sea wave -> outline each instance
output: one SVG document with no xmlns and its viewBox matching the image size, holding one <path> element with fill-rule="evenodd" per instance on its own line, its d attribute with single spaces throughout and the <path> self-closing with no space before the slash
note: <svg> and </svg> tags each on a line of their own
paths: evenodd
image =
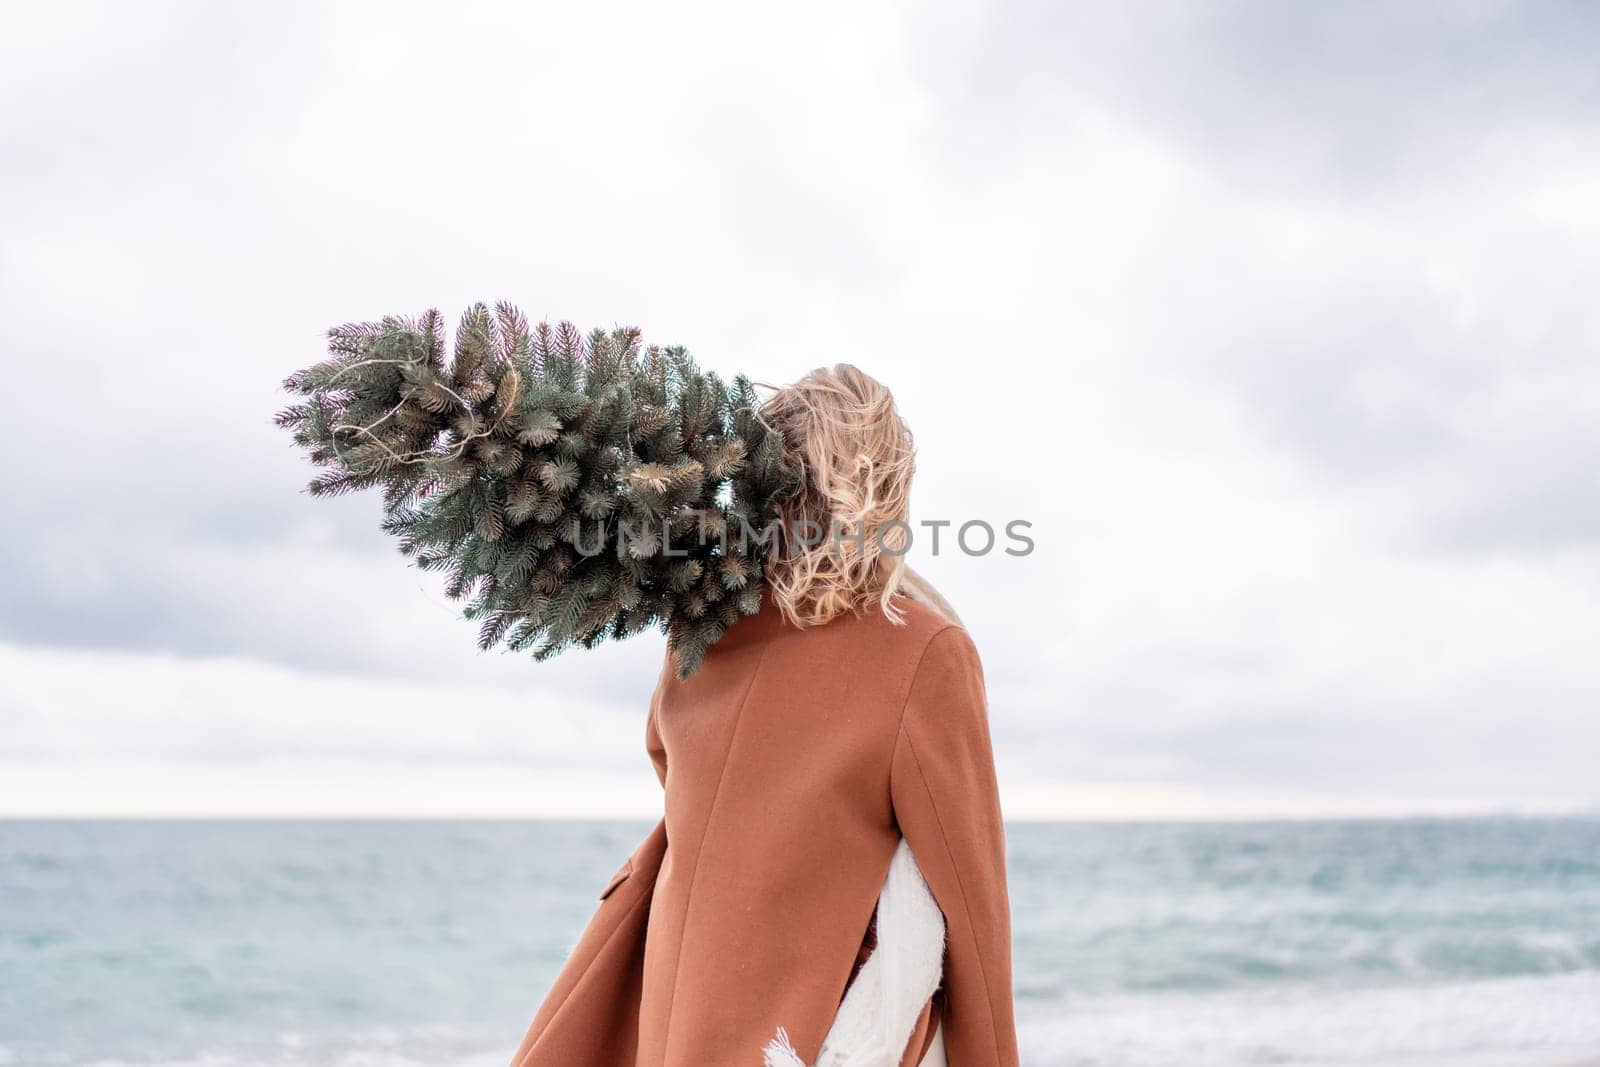
<svg viewBox="0 0 1600 1067">
<path fill-rule="evenodd" d="M 1273 988 L 1215 993 L 1070 997 L 1057 1006 L 1032 1005 L 1020 1026 L 1024 1063 L 1041 1067 L 1295 1067 L 1312 1064 L 1318 1067 L 1563 1067 L 1600 1057 L 1600 973 L 1349 988 Z"/>
</svg>

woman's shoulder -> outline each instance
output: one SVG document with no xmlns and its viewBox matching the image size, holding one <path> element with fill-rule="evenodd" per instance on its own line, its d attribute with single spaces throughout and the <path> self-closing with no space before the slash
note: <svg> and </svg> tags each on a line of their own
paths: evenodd
<svg viewBox="0 0 1600 1067">
<path fill-rule="evenodd" d="M 707 654 L 705 666 L 761 663 L 765 672 L 775 669 L 801 677 L 812 672 L 851 676 L 865 683 L 873 679 L 886 681 L 913 671 L 926 656 L 937 660 L 971 645 L 964 628 L 928 599 L 913 592 L 892 597 L 887 610 L 877 605 L 858 614 L 846 614 L 820 625 L 798 626 L 787 620 L 769 595 L 759 612 L 740 621 Z"/>
<path fill-rule="evenodd" d="M 895 673 L 913 668 L 927 655 L 942 655 L 943 648 L 970 642 L 961 623 L 950 619 L 932 604 L 912 596 L 896 595 L 887 608 L 875 607 L 859 615 L 846 615 L 824 625 L 791 631 L 796 639 L 795 652 L 827 662 L 857 665 L 869 671 L 878 670 Z"/>
<path fill-rule="evenodd" d="M 965 635 L 965 629 L 959 619 L 945 609 L 944 605 L 922 599 L 914 594 L 897 596 L 893 603 L 901 616 L 902 626 L 910 643 L 925 646 L 935 638 L 950 631 Z"/>
</svg>

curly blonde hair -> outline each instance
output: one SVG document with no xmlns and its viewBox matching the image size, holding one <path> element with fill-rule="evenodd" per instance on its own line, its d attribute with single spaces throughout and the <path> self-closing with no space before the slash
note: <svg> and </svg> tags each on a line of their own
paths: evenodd
<svg viewBox="0 0 1600 1067">
<path fill-rule="evenodd" d="M 788 452 L 804 473 L 797 489 L 778 503 L 779 530 L 768 576 L 774 599 L 789 622 L 802 627 L 822 624 L 848 612 L 861 615 L 876 603 L 893 623 L 903 619 L 893 602 L 907 576 L 905 553 L 909 546 L 909 494 L 915 467 L 914 441 L 887 387 L 851 364 L 816 369 L 791 385 L 780 388 L 762 405 L 762 418 L 783 434 Z"/>
</svg>

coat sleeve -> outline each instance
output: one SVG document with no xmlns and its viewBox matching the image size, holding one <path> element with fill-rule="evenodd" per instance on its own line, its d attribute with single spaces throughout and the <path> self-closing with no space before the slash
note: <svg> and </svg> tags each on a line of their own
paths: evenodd
<svg viewBox="0 0 1600 1067">
<path fill-rule="evenodd" d="M 895 818 L 947 922 L 942 1030 L 949 1062 L 964 1067 L 1016 1067 L 1019 1061 L 1013 1010 L 1010 921 L 1005 865 L 1005 845 L 981 664 L 967 631 L 953 625 L 934 635 L 921 657 L 902 716 L 891 768 L 890 786 Z"/>
</svg>

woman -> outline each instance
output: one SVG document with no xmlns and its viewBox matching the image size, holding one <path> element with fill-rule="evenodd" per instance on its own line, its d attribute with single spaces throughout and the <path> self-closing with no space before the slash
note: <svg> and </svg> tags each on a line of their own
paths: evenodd
<svg viewBox="0 0 1600 1067">
<path fill-rule="evenodd" d="M 848 1043 L 847 1010 L 880 1013 L 866 1028 L 898 1035 L 886 1067 L 948 1062 L 955 1067 L 1010 1067 L 1018 1062 L 1013 1019 L 1005 849 L 979 659 L 971 639 L 942 602 L 906 569 L 902 552 L 914 455 L 911 438 L 886 388 L 854 367 L 840 364 L 776 392 L 762 409 L 804 467 L 803 485 L 784 504 L 763 607 L 713 645 L 699 670 L 681 681 L 668 655 L 649 709 L 646 746 L 665 791 L 665 819 L 604 888 L 599 909 L 529 1030 L 513 1067 L 713 1067 L 761 1064 L 867 1064 L 877 1055 Z M 910 928 L 900 902 L 929 893 L 945 937 L 930 977 L 899 961 L 918 935 L 886 932 Z M 846 996 L 880 951 L 870 1005 Z M 904 1021 L 891 1018 L 911 988 L 919 991 Z"/>
</svg>

